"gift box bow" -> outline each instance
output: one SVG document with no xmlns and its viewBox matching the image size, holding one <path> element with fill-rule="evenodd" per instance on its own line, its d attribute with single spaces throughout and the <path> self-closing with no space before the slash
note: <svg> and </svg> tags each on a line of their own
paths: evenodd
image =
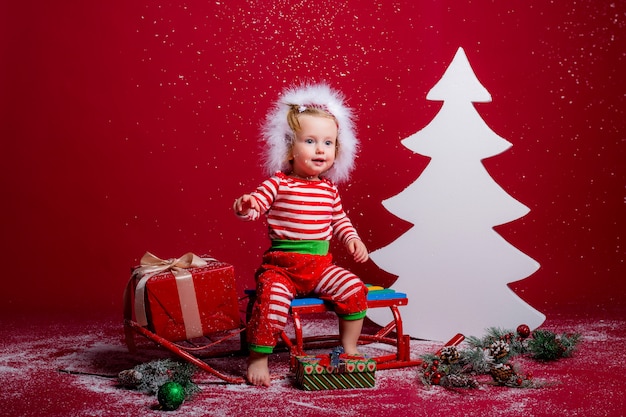
<svg viewBox="0 0 626 417">
<path fill-rule="evenodd" d="M 203 258 L 189 252 L 178 258 L 172 258 L 165 260 L 158 257 L 147 251 L 140 260 L 140 266 L 133 271 L 133 279 L 137 281 L 135 292 L 135 301 L 134 306 L 136 322 L 142 326 L 146 326 L 148 323 L 145 305 L 145 287 L 147 282 L 150 278 L 163 272 L 169 271 L 174 275 L 179 293 L 179 297 L 187 331 L 189 337 L 198 336 L 197 332 L 201 332 L 202 325 L 198 308 L 191 274 L 187 269 L 192 268 L 205 267 L 209 261 L 218 261 L 211 257 Z"/>
</svg>

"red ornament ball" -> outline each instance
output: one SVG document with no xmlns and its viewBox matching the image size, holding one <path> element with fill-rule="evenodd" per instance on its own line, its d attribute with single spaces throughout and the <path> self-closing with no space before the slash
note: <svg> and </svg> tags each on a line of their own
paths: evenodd
<svg viewBox="0 0 626 417">
<path fill-rule="evenodd" d="M 528 325 L 524 324 L 522 324 L 518 326 L 516 330 L 518 335 L 522 338 L 524 339 L 529 337 L 531 333 L 531 331 Z"/>
</svg>

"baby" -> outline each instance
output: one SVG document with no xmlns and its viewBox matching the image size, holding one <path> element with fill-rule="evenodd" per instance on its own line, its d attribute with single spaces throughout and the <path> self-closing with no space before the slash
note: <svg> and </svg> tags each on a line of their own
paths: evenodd
<svg viewBox="0 0 626 417">
<path fill-rule="evenodd" d="M 353 131 L 350 109 L 345 106 L 342 96 L 324 84 L 302 86 L 286 90 L 269 113 L 263 128 L 263 138 L 267 143 L 265 154 L 265 166 L 272 175 L 250 194 L 245 194 L 234 201 L 233 210 L 242 220 L 257 220 L 263 213 L 267 219 L 271 246 L 264 255 L 262 263 L 256 274 L 256 300 L 248 326 L 248 341 L 250 353 L 246 378 L 251 385 L 269 386 L 271 380 L 267 359 L 286 324 L 291 301 L 296 296 L 312 294 L 332 303 L 339 319 L 340 342 L 346 354 L 358 354 L 357 345 L 367 308 L 367 289 L 361 280 L 350 272 L 334 264 L 328 247 L 333 234 L 343 243 L 356 262 L 368 261 L 368 251 L 343 209 L 339 192 L 334 183 L 347 180 L 353 167 L 358 143 Z"/>
</svg>

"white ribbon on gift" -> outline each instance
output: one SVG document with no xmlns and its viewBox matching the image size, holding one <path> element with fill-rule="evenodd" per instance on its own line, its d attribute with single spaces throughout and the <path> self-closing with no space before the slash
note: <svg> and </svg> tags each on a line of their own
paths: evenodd
<svg viewBox="0 0 626 417">
<path fill-rule="evenodd" d="M 133 276 L 138 281 L 135 290 L 134 310 L 137 323 L 142 326 L 148 325 L 145 303 L 145 289 L 147 281 L 152 277 L 162 272 L 169 271 L 174 275 L 176 283 L 187 339 L 203 336 L 202 324 L 193 281 L 191 273 L 186 269 L 197 267 L 205 267 L 209 261 L 217 261 L 213 258 L 202 258 L 190 252 L 185 254 L 179 258 L 173 258 L 166 260 L 161 259 L 147 251 L 140 260 L 140 266 L 133 271 Z"/>
</svg>

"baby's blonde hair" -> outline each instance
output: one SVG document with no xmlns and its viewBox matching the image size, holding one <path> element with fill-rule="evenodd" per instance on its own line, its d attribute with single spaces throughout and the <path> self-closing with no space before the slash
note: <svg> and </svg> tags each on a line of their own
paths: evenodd
<svg viewBox="0 0 626 417">
<path fill-rule="evenodd" d="M 329 118 L 333 120 L 338 125 L 337 119 L 330 113 L 322 108 L 315 106 L 303 106 L 295 104 L 289 104 L 289 110 L 287 114 L 287 121 L 291 129 L 294 133 L 300 131 L 301 129 L 299 118 L 300 115 L 309 115 L 313 116 Z"/>
</svg>

